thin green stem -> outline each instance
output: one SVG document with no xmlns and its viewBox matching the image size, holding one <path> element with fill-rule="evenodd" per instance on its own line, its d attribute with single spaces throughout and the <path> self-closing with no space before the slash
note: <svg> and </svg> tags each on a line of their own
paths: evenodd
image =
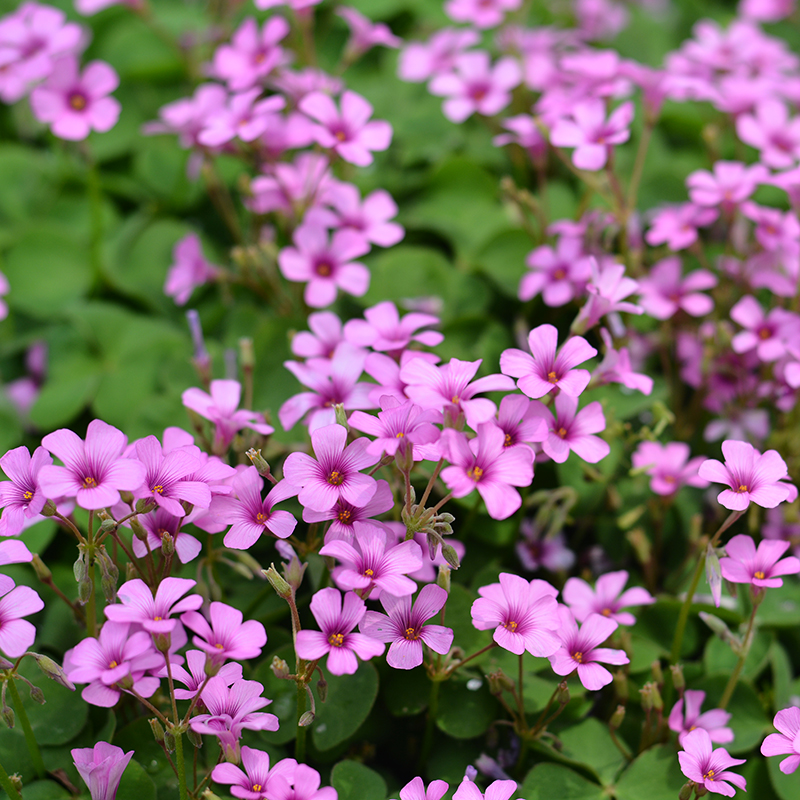
<svg viewBox="0 0 800 800">
<path fill-rule="evenodd" d="M 297 732 L 295 746 L 295 758 L 298 763 L 305 763 L 306 753 L 306 742 L 307 726 L 301 726 L 299 723 L 306 710 L 307 698 L 305 681 L 297 680 Z"/>
<path fill-rule="evenodd" d="M 627 193 L 626 206 L 628 214 L 632 213 L 635 209 L 639 186 L 642 176 L 650 141 L 654 126 L 651 122 L 646 122 L 642 134 L 636 156 L 633 170 Z"/>
<path fill-rule="evenodd" d="M 518 676 L 517 699 L 519 711 L 519 719 L 522 731 L 527 731 L 527 723 L 524 705 L 523 682 L 524 670 L 523 661 L 524 653 L 518 656 Z"/>
<path fill-rule="evenodd" d="M 32 760 L 37 778 L 42 779 L 46 776 L 46 769 L 32 728 L 14 679 L 10 678 L 7 683 L 12 702 L 22 727 L 28 750 Z"/>
<path fill-rule="evenodd" d="M 418 505 L 418 508 L 423 509 L 432 490 L 441 469 L 444 463 L 444 459 L 440 459 L 437 463 L 433 473 L 427 485 L 421 500 Z"/>
<path fill-rule="evenodd" d="M 22 800 L 21 795 L 11 781 L 8 774 L 0 762 L 0 785 L 6 793 L 9 799 L 10 800 Z"/>
<path fill-rule="evenodd" d="M 745 635 L 742 641 L 742 648 L 736 665 L 731 675 L 720 700 L 717 707 L 724 710 L 729 702 L 735 689 L 750 650 L 752 632 L 756 615 L 759 606 L 755 604 L 752 610 Z"/>
<path fill-rule="evenodd" d="M 183 749 L 183 733 L 174 732 L 175 750 L 175 760 L 177 769 L 179 786 L 179 792 L 180 800 L 188 800 L 188 793 L 186 777 L 186 772 Z"/>
<path fill-rule="evenodd" d="M 458 668 L 489 650 L 497 646 L 496 642 L 493 642 L 480 650 L 461 660 L 447 669 L 445 674 L 448 679 Z"/>
</svg>

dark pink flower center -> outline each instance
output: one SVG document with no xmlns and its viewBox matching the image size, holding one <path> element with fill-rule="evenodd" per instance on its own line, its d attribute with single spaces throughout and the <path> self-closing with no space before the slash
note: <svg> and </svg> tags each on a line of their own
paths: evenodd
<svg viewBox="0 0 800 800">
<path fill-rule="evenodd" d="M 72 91 L 68 97 L 68 103 L 71 108 L 76 111 L 83 111 L 89 103 L 85 94 L 79 91 Z"/>
<path fill-rule="evenodd" d="M 332 633 L 328 638 L 329 644 L 335 647 L 342 647 L 344 643 L 344 634 L 340 633 Z"/>
<path fill-rule="evenodd" d="M 337 470 L 332 470 L 327 478 L 327 482 L 331 485 L 337 486 L 341 485 L 344 481 L 345 475 Z"/>
<path fill-rule="evenodd" d="M 405 629 L 404 636 L 405 639 L 411 641 L 415 641 L 419 639 L 419 634 L 413 627 L 409 627 Z"/>
</svg>

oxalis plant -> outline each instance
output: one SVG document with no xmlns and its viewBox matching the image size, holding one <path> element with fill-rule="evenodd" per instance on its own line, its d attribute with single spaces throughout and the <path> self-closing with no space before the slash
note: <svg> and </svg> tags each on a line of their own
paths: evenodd
<svg viewBox="0 0 800 800">
<path fill-rule="evenodd" d="M 0 788 L 12 800 L 114 799 L 453 800 L 680 800 L 748 791 L 760 800 L 795 800 L 800 796 L 800 559 L 798 392 L 800 388 L 800 61 L 794 0 L 745 0 L 734 6 L 651 0 L 446 0 L 365 0 L 352 7 L 315 1 L 67 0 L 56 5 L 4 3 L 0 26 L 0 281 L 1 457 L 0 508 Z"/>
</svg>

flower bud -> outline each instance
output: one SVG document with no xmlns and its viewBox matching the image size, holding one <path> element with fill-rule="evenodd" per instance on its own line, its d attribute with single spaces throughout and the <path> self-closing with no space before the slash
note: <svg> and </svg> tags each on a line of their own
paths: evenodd
<svg viewBox="0 0 800 800">
<path fill-rule="evenodd" d="M 75 579 L 79 584 L 87 579 L 87 569 L 85 561 L 85 554 L 81 548 L 78 558 L 73 565 L 73 572 Z"/>
<path fill-rule="evenodd" d="M 42 560 L 38 554 L 33 554 L 31 564 L 38 579 L 43 582 L 51 580 L 52 574 L 50 570 Z"/>
<path fill-rule="evenodd" d="M 176 746 L 174 733 L 168 728 L 164 733 L 164 745 L 167 751 L 167 752 L 171 753 L 175 751 Z"/>
<path fill-rule="evenodd" d="M 4 670 L 13 668 L 14 664 L 10 661 L 1 656 L 0 657 L 0 669 Z"/>
<path fill-rule="evenodd" d="M 15 722 L 15 716 L 13 711 L 8 705 L 3 705 L 0 713 L 2 716 L 4 722 L 9 729 L 14 728 Z"/>
<path fill-rule="evenodd" d="M 216 676 L 219 672 L 222 666 L 222 662 L 215 661 L 213 657 L 207 653 L 204 666 L 204 672 L 206 676 L 210 678 Z"/>
<path fill-rule="evenodd" d="M 141 541 L 146 541 L 148 534 L 136 515 L 130 518 L 129 522 L 132 530 L 137 539 Z"/>
<path fill-rule="evenodd" d="M 335 420 L 336 424 L 343 426 L 349 432 L 349 427 L 347 419 L 347 415 L 342 403 L 337 403 L 333 405 L 335 416 Z"/>
<path fill-rule="evenodd" d="M 105 600 L 108 605 L 115 603 L 117 595 L 116 592 L 116 581 L 106 574 L 101 577 L 101 589 Z"/>
<path fill-rule="evenodd" d="M 293 596 L 293 592 L 292 588 L 277 571 L 272 563 L 269 569 L 263 570 L 263 574 L 271 584 L 279 596 L 288 600 Z"/>
<path fill-rule="evenodd" d="M 151 496 L 150 498 L 142 498 L 138 500 L 135 505 L 135 511 L 139 514 L 146 514 L 155 508 L 157 504 Z"/>
<path fill-rule="evenodd" d="M 515 683 L 504 673 L 502 669 L 495 671 L 486 675 L 490 691 L 494 695 L 501 695 L 503 691 L 513 692 L 515 688 Z"/>
<path fill-rule="evenodd" d="M 243 337 L 238 340 L 240 360 L 243 370 L 252 370 L 255 365 L 255 358 L 252 338 L 247 337 Z"/>
<path fill-rule="evenodd" d="M 251 462 L 256 468 L 258 472 L 262 477 L 269 478 L 271 474 L 271 468 L 267 461 L 262 457 L 260 449 L 252 448 L 245 452 Z"/>
<path fill-rule="evenodd" d="M 202 748 L 203 743 L 202 736 L 196 731 L 190 727 L 187 731 L 187 737 L 188 739 L 196 749 Z"/>
<path fill-rule="evenodd" d="M 709 585 L 715 606 L 719 608 L 721 602 L 722 582 L 722 577 L 720 561 L 716 552 L 709 541 L 706 552 L 706 560 L 705 564 L 707 581 Z"/>
<path fill-rule="evenodd" d="M 271 669 L 276 678 L 283 679 L 288 679 L 291 673 L 287 662 L 277 656 L 274 656 L 270 666 Z"/>
<path fill-rule="evenodd" d="M 133 562 L 126 562 L 125 569 L 126 581 L 139 577 L 139 575 L 136 566 Z"/>
<path fill-rule="evenodd" d="M 41 512 L 40 512 L 43 516 L 48 517 L 54 516 L 57 512 L 57 508 L 55 504 L 51 500 L 47 500 Z"/>
<path fill-rule="evenodd" d="M 651 682 L 652 690 L 652 698 L 653 706 L 654 710 L 658 712 L 662 712 L 664 707 L 663 700 L 659 690 L 657 684 Z"/>
<path fill-rule="evenodd" d="M 654 682 L 659 686 L 663 686 L 664 682 L 664 677 L 660 662 L 659 660 L 654 660 L 651 665 L 651 670 Z"/>
<path fill-rule="evenodd" d="M 125 504 L 129 506 L 133 503 L 134 499 L 132 492 L 125 490 L 120 490 L 120 498 Z"/>
<path fill-rule="evenodd" d="M 75 685 L 70 681 L 62 667 L 49 657 L 40 654 L 32 653 L 30 655 L 33 657 L 41 671 L 48 677 L 71 691 L 75 691 Z"/>
<path fill-rule="evenodd" d="M 9 776 L 9 780 L 13 787 L 21 794 L 23 787 L 23 781 L 21 775 L 18 773 L 14 773 Z"/>
<path fill-rule="evenodd" d="M 208 788 L 203 791 L 201 795 L 201 800 L 220 800 L 222 799 Z"/>
<path fill-rule="evenodd" d="M 683 672 L 683 668 L 681 664 L 670 665 L 673 686 L 681 697 L 686 686 Z"/>
<path fill-rule="evenodd" d="M 695 785 L 693 781 L 690 781 L 682 786 L 678 796 L 680 800 L 690 800 L 692 793 L 694 789 Z"/>
<path fill-rule="evenodd" d="M 623 670 L 619 670 L 614 673 L 613 678 L 616 695 L 618 701 L 623 704 L 627 702 L 629 697 L 628 679 L 627 676 Z"/>
<path fill-rule="evenodd" d="M 296 591 L 301 585 L 308 563 L 302 563 L 297 556 L 293 554 L 288 563 L 284 564 L 283 575 L 287 583 Z"/>
<path fill-rule="evenodd" d="M 413 456 L 413 443 L 408 442 L 403 446 L 398 447 L 394 457 L 396 465 L 400 472 L 404 475 L 409 474 L 414 465 Z"/>
<path fill-rule="evenodd" d="M 165 739 L 165 732 L 157 718 L 153 718 L 148 720 L 150 726 L 154 736 L 155 741 L 159 743 L 164 743 Z"/>
<path fill-rule="evenodd" d="M 168 557 L 174 555 L 175 550 L 174 539 L 171 533 L 167 531 L 163 531 L 161 538 L 161 546 L 163 555 Z"/>
<path fill-rule="evenodd" d="M 165 654 L 169 652 L 171 641 L 171 637 L 170 633 L 158 633 L 153 635 L 153 642 L 156 649 L 160 652 Z"/>
<path fill-rule="evenodd" d="M 460 561 L 457 553 L 454 547 L 448 544 L 444 544 L 442 547 L 442 555 L 449 565 L 454 569 L 458 569 L 460 565 Z"/>
<path fill-rule="evenodd" d="M 327 699 L 328 688 L 328 684 L 324 678 L 320 678 L 316 685 L 320 702 L 324 703 Z"/>
<path fill-rule="evenodd" d="M 107 533 L 113 530 L 117 527 L 116 521 L 112 519 L 106 519 L 100 524 L 99 531 L 102 533 Z"/>
<path fill-rule="evenodd" d="M 92 591 L 92 582 L 87 578 L 86 580 L 82 580 L 78 585 L 78 603 L 81 605 L 85 605 L 90 599 Z"/>
<path fill-rule="evenodd" d="M 653 709 L 653 692 L 654 684 L 648 682 L 639 690 L 641 698 L 642 709 L 647 712 Z"/>
<path fill-rule="evenodd" d="M 624 705 L 618 705 L 609 722 L 609 726 L 612 731 L 616 731 L 621 725 L 624 719 L 626 710 Z"/>
<path fill-rule="evenodd" d="M 570 694 L 567 681 L 565 680 L 558 684 L 558 692 L 557 697 L 558 701 L 562 706 L 568 704 L 570 700 Z"/>
<path fill-rule="evenodd" d="M 451 583 L 451 569 L 445 565 L 439 565 L 436 584 L 443 589 L 449 594 Z"/>
<path fill-rule="evenodd" d="M 314 717 L 314 713 L 310 711 L 306 711 L 300 718 L 297 723 L 299 727 L 306 727 L 312 724 Z"/>
</svg>

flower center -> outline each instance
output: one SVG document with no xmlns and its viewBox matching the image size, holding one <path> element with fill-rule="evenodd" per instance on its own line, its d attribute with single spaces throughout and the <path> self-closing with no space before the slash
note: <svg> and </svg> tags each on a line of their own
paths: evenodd
<svg viewBox="0 0 800 800">
<path fill-rule="evenodd" d="M 458 395 L 453 395 L 451 398 L 451 403 L 456 404 L 460 403 L 460 399 Z"/>
<path fill-rule="evenodd" d="M 163 494 L 164 489 L 163 485 L 158 484 L 160 485 L 156 485 L 151 488 L 151 492 L 154 493 Z"/>
<path fill-rule="evenodd" d="M 550 371 L 547 376 L 547 381 L 555 385 L 558 381 L 558 379 L 557 375 L 554 371 Z"/>
<path fill-rule="evenodd" d="M 469 469 L 467 473 L 469 477 L 473 479 L 476 483 L 480 481 L 484 473 L 483 469 L 477 466 L 473 466 L 473 467 Z"/>
<path fill-rule="evenodd" d="M 338 520 L 343 523 L 349 523 L 351 519 L 352 515 L 351 511 L 347 509 L 344 509 L 339 512 L 338 516 Z"/>
<path fill-rule="evenodd" d="M 334 134 L 336 138 L 339 142 L 344 142 L 347 138 L 346 134 L 343 130 L 339 130 Z"/>
<path fill-rule="evenodd" d="M 256 522 L 263 525 L 266 523 L 266 516 L 265 514 L 260 512 L 256 516 Z"/>
<path fill-rule="evenodd" d="M 765 574 L 763 571 L 759 570 L 754 573 L 754 578 L 760 580 L 764 580 L 765 578 Z"/>
<path fill-rule="evenodd" d="M 117 667 L 118 666 L 118 662 L 116 660 L 112 660 L 108 665 L 108 666 L 109 669 L 113 669 Z"/>
<path fill-rule="evenodd" d="M 367 568 L 366 570 L 365 568 L 363 575 L 366 577 L 372 578 L 374 576 L 374 572 L 372 568 Z"/>
<path fill-rule="evenodd" d="M 518 628 L 518 622 L 511 620 L 504 623 L 503 622 L 503 626 L 508 630 L 512 632 L 516 632 Z"/>
<path fill-rule="evenodd" d="M 399 432 L 396 434 L 396 438 L 404 438 L 404 432 Z"/>
<path fill-rule="evenodd" d="M 30 491 L 25 491 L 22 497 L 26 500 L 31 500 L 34 494 Z"/>
<path fill-rule="evenodd" d="M 251 790 L 255 792 L 261 792 L 262 790 L 262 785 L 257 783 L 252 785 Z"/>
<path fill-rule="evenodd" d="M 737 493 L 744 493 L 748 492 L 748 486 L 745 484 L 741 484 L 736 490 Z"/>
<path fill-rule="evenodd" d="M 709 769 L 703 776 L 705 780 L 706 779 L 713 781 L 715 773 L 713 769 Z"/>
<path fill-rule="evenodd" d="M 336 486 L 342 485 L 345 476 L 337 470 L 333 470 L 329 475 L 327 480 L 329 484 Z"/>
<path fill-rule="evenodd" d="M 325 260 L 320 260 L 316 265 L 315 270 L 318 275 L 322 277 L 330 277 L 333 271 L 333 265 L 329 261 Z"/>
<path fill-rule="evenodd" d="M 214 645 L 216 649 L 221 650 L 225 649 L 224 648 L 224 645 L 221 643 L 217 643 Z"/>
<path fill-rule="evenodd" d="M 340 633 L 333 633 L 328 638 L 328 643 L 335 647 L 342 647 L 344 640 L 344 634 Z"/>
<path fill-rule="evenodd" d="M 769 328 L 763 327 L 759 330 L 758 335 L 760 339 L 765 340 L 771 338 L 771 332 Z"/>
<path fill-rule="evenodd" d="M 81 92 L 74 92 L 69 95 L 68 102 L 69 106 L 74 110 L 81 111 L 85 109 L 87 105 L 87 99 Z"/>
<path fill-rule="evenodd" d="M 153 620 L 156 621 L 162 621 L 163 618 L 160 616 L 154 616 Z"/>
<path fill-rule="evenodd" d="M 513 444 L 511 435 L 507 433 L 506 433 L 504 438 L 504 442 L 503 446 L 505 447 L 509 447 Z"/>
<path fill-rule="evenodd" d="M 564 427 L 560 427 L 556 432 L 559 437 L 563 439 L 567 436 L 567 431 Z"/>
<path fill-rule="evenodd" d="M 97 482 L 95 478 L 90 476 L 85 476 L 83 480 L 83 488 L 97 488 Z"/>
<path fill-rule="evenodd" d="M 563 280 L 566 276 L 566 271 L 562 268 L 557 268 L 553 274 L 553 278 L 556 280 Z"/>
<path fill-rule="evenodd" d="M 583 663 L 584 654 L 580 651 L 577 651 L 572 654 L 574 659 L 575 660 L 579 663 Z"/>
<path fill-rule="evenodd" d="M 415 641 L 419 639 L 419 635 L 413 627 L 408 627 L 404 633 L 404 639 L 411 641 Z"/>
<path fill-rule="evenodd" d="M 601 611 L 602 615 L 609 618 L 612 612 L 610 608 L 605 608 Z"/>
</svg>

